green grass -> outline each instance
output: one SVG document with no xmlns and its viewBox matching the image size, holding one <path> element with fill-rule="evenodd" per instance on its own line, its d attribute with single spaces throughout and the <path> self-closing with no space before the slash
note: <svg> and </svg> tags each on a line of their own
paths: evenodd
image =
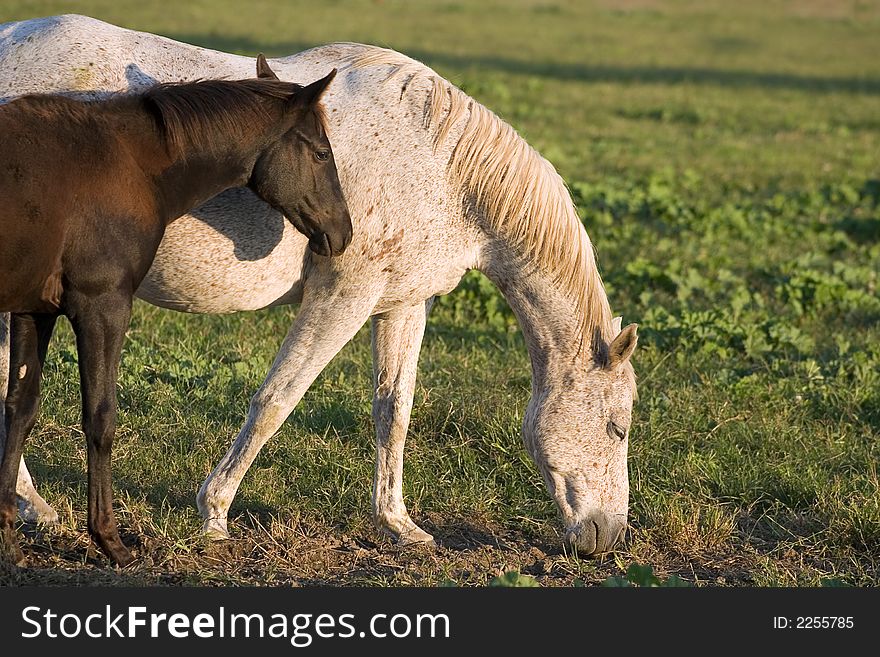
<svg viewBox="0 0 880 657">
<path fill-rule="evenodd" d="M 27 452 L 41 489 L 63 515 L 60 531 L 29 536 L 29 549 L 42 566 L 14 581 L 218 583 L 486 584 L 504 571 L 517 570 L 546 585 L 595 584 L 626 573 L 631 562 L 650 564 L 656 574 L 699 584 L 816 586 L 829 579 L 855 585 L 877 585 L 880 556 L 880 323 L 880 1 L 715 2 L 631 0 L 624 2 L 252 2 L 245 22 L 231 0 L 168 4 L 94 0 L 83 2 L 7 2 L 0 21 L 74 11 L 205 46 L 247 54 L 285 55 L 326 41 L 351 40 L 390 46 L 423 60 L 510 122 L 565 175 L 596 248 L 613 309 L 641 326 L 636 360 L 641 398 L 635 409 L 630 451 L 631 529 L 627 544 L 613 557 L 583 562 L 561 552 L 555 508 L 521 446 L 519 430 L 529 388 L 528 358 L 511 314 L 488 281 L 474 274 L 435 306 L 425 341 L 405 465 L 405 495 L 414 517 L 441 540 L 436 553 L 398 551 L 373 531 L 369 513 L 372 448 L 369 335 L 365 328 L 328 367 L 251 469 L 233 506 L 232 529 L 241 539 L 230 546 L 205 548 L 199 541 L 194 492 L 235 435 L 295 311 L 276 309 L 232 316 L 186 316 L 138 303 L 123 362 L 120 428 L 113 464 L 122 524 L 141 539 L 145 565 L 121 576 L 103 568 L 101 559 L 83 561 L 85 484 L 74 349 L 67 326 L 56 337 L 46 374 L 44 410 Z"/>
</svg>

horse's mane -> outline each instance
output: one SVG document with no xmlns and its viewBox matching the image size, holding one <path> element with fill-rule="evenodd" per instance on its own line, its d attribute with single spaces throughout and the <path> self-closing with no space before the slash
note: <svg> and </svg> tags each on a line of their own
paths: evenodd
<svg viewBox="0 0 880 657">
<path fill-rule="evenodd" d="M 302 88 L 300 84 L 257 78 L 236 81 L 218 80 L 205 80 L 183 83 L 162 83 L 151 87 L 141 95 L 146 107 L 155 110 L 164 129 L 169 150 L 173 153 L 183 153 L 187 148 L 209 147 L 227 140 L 230 135 L 237 137 L 244 136 L 256 120 L 268 120 L 270 116 L 265 98 L 286 99 Z M 319 105 L 319 120 L 324 121 Z"/>
<path fill-rule="evenodd" d="M 425 104 L 424 125 L 426 129 L 435 128 L 434 150 L 447 139 L 455 126 L 466 120 L 448 163 L 449 176 L 473 197 L 494 230 L 514 241 L 530 261 L 550 275 L 555 285 L 575 303 L 578 316 L 579 339 L 586 344 L 597 338 L 607 344 L 613 339 L 612 314 L 598 269 L 593 249 L 564 181 L 552 165 L 519 136 L 513 128 L 425 65 L 390 49 L 369 48 L 354 56 L 349 64 L 354 68 L 377 66 L 392 67 L 384 82 L 396 78 L 403 79 L 401 95 L 416 76 L 422 75 L 430 78 L 431 88 Z"/>
</svg>

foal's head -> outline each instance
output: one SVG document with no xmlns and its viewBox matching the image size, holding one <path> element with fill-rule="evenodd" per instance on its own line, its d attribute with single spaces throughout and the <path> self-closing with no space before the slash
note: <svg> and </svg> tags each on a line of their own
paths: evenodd
<svg viewBox="0 0 880 657">
<path fill-rule="evenodd" d="M 259 156 L 248 184 L 257 194 L 286 216 L 299 231 L 309 238 L 309 248 L 318 255 L 331 256 L 341 254 L 351 241 L 352 231 L 351 220 L 339 180 L 331 146 L 325 131 L 323 109 L 319 100 L 337 73 L 335 69 L 326 76 L 300 89 L 291 97 L 283 119 L 286 130 L 280 139 L 275 141 Z M 278 79 L 261 54 L 257 62 L 258 78 Z"/>
</svg>

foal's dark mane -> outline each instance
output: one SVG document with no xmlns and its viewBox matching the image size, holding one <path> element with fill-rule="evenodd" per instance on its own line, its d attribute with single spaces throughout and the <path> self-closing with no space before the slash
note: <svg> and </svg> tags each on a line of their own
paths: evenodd
<svg viewBox="0 0 880 657">
<path fill-rule="evenodd" d="M 270 118 L 270 111 L 264 99 L 288 99 L 303 86 L 299 84 L 268 79 L 247 79 L 238 81 L 208 80 L 184 83 L 164 83 L 153 86 L 140 95 L 145 108 L 154 111 L 164 130 L 169 152 L 179 154 L 190 148 L 221 146 L 230 136 L 239 137 L 246 135 L 253 127 L 255 119 L 266 120 Z M 323 117 L 319 111 L 319 119 L 323 123 Z"/>
</svg>

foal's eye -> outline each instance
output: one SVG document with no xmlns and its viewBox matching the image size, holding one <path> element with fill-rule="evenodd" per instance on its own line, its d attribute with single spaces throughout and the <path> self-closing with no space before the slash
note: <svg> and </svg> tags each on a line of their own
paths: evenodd
<svg viewBox="0 0 880 657">
<path fill-rule="evenodd" d="M 607 428 L 607 432 L 610 438 L 617 438 L 621 440 L 625 439 L 626 435 L 626 429 L 618 425 L 614 421 L 609 421 Z"/>
<path fill-rule="evenodd" d="M 330 155 L 330 151 L 325 149 L 320 149 L 315 152 L 315 158 L 319 161 L 327 161 Z"/>
</svg>

